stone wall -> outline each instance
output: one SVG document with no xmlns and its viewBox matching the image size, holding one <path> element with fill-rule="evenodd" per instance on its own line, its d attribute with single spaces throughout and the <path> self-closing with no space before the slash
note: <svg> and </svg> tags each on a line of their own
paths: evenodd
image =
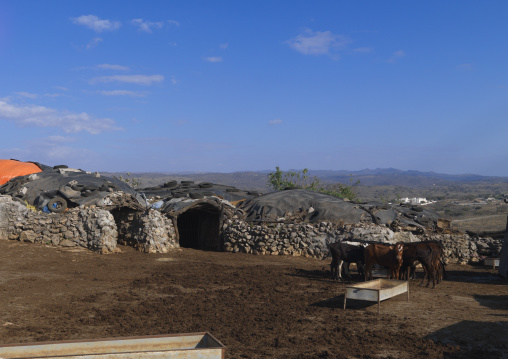
<svg viewBox="0 0 508 359">
<path fill-rule="evenodd" d="M 18 202 L 12 200 L 10 196 L 0 196 L 0 239 L 20 240 L 26 242 L 56 245 L 71 247 L 78 246 L 102 253 L 108 253 L 117 251 L 118 234 L 117 225 L 113 216 L 109 211 L 94 206 L 83 208 L 81 207 L 70 209 L 61 214 L 32 211 Z M 139 250 L 151 253 L 158 252 L 163 254 L 171 248 L 178 247 L 175 237 L 175 232 L 172 221 L 156 210 L 151 210 L 135 217 L 137 222 L 135 227 L 137 231 L 131 235 Z"/>
<path fill-rule="evenodd" d="M 95 207 L 71 209 L 62 214 L 51 213 L 51 214 L 38 211 L 32 211 L 21 204 L 12 200 L 9 196 L 1 196 L 0 201 L 0 239 L 20 240 L 26 242 L 68 246 L 79 246 L 103 253 L 116 252 L 117 236 L 116 225 L 112 215 L 107 211 Z"/>
<path fill-rule="evenodd" d="M 410 242 L 429 240 L 441 242 L 445 249 L 445 254 L 448 262 L 463 263 L 478 260 L 480 256 L 493 255 L 499 254 L 501 247 L 501 240 L 495 240 L 491 238 L 473 238 L 465 234 L 433 234 L 417 235 L 410 232 L 394 232 L 387 227 L 370 224 L 347 225 L 343 226 L 325 222 L 317 224 L 295 224 L 271 223 L 257 224 L 236 219 L 224 221 L 221 233 L 225 251 L 269 255 L 290 255 L 311 257 L 322 259 L 328 257 L 328 244 L 340 241 L 374 241 L 386 243 L 394 243 L 399 241 Z"/>
</svg>

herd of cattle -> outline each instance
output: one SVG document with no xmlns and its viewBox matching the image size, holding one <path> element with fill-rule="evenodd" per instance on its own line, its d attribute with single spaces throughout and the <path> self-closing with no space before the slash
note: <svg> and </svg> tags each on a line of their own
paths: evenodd
<svg viewBox="0 0 508 359">
<path fill-rule="evenodd" d="M 443 258 L 444 249 L 440 243 L 431 241 L 424 242 L 415 242 L 409 243 L 399 242 L 395 244 L 373 243 L 372 242 L 364 243 L 337 242 L 330 245 L 330 252 L 332 257 L 331 268 L 332 277 L 337 280 L 343 280 L 342 273 L 343 265 L 345 262 L 344 271 L 349 278 L 349 263 L 356 263 L 359 274 L 365 278 L 365 281 L 372 279 L 372 272 L 375 265 L 383 267 L 388 270 L 388 277 L 395 279 L 415 279 L 416 265 L 418 261 L 423 267 L 425 274 L 420 285 L 422 285 L 427 278 L 427 288 L 431 279 L 433 284 L 432 289 L 442 279 L 445 269 Z"/>
</svg>

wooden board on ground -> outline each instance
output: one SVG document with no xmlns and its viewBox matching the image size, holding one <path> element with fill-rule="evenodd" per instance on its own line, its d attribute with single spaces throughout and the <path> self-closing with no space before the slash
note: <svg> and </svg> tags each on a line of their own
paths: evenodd
<svg viewBox="0 0 508 359">
<path fill-rule="evenodd" d="M 101 339 L 86 341 L 69 341 L 6 345 L 0 346 L 0 358 L 60 358 L 64 357 L 70 359 L 100 358 L 117 359 L 154 358 L 158 359 L 169 358 L 177 359 L 204 358 L 210 358 L 223 359 L 225 354 L 225 347 L 216 339 L 208 333 L 192 333 L 190 334 L 182 334 L 136 337 Z"/>
</svg>

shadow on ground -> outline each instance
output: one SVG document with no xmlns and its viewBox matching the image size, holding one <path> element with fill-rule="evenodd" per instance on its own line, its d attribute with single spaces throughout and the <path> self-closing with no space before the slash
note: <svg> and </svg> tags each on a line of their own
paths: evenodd
<svg viewBox="0 0 508 359">
<path fill-rule="evenodd" d="M 508 318 L 508 295 L 473 295 L 473 298 L 481 305 L 485 307 L 496 310 L 503 310 L 507 311 L 506 315 Z M 508 337 L 506 340 L 508 341 Z"/>
<path fill-rule="evenodd" d="M 425 339 L 430 339 L 437 343 L 461 347 L 460 351 L 451 355 L 451 358 L 472 358 L 493 359 L 508 358 L 508 322 L 504 321 L 492 322 L 462 321 L 458 323 L 441 329 L 428 335 Z"/>
<path fill-rule="evenodd" d="M 492 270 L 487 270 L 482 267 L 478 267 L 470 271 L 453 271 L 455 270 L 446 271 L 444 281 L 450 281 L 468 283 L 478 283 L 498 285 L 507 285 L 508 281 Z"/>
</svg>

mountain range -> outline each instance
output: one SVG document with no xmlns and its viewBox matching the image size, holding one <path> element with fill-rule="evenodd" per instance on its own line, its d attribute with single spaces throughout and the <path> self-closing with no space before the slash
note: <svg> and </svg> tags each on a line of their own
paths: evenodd
<svg viewBox="0 0 508 359">
<path fill-rule="evenodd" d="M 401 196 L 423 196 L 419 193 L 434 194 L 462 194 L 470 196 L 477 193 L 496 194 L 508 193 L 508 177 L 485 176 L 474 174 L 448 174 L 433 172 L 424 172 L 412 170 L 406 171 L 390 168 L 378 168 L 355 171 L 339 170 L 309 170 L 307 176 L 311 177 L 317 177 L 323 185 L 330 185 L 341 183 L 349 185 L 359 180 L 358 191 L 368 198 L 374 198 L 395 193 Z M 160 185 L 169 180 L 192 180 L 196 182 L 209 182 L 234 186 L 241 189 L 256 190 L 265 193 L 271 191 L 267 184 L 267 175 L 274 171 L 266 170 L 264 171 L 248 171 L 228 173 L 211 173 L 197 172 L 173 173 L 130 173 L 131 178 L 138 178 L 141 182 L 141 187 L 147 187 Z M 121 175 L 127 177 L 126 173 L 103 173 L 102 175 L 117 176 Z"/>
</svg>

